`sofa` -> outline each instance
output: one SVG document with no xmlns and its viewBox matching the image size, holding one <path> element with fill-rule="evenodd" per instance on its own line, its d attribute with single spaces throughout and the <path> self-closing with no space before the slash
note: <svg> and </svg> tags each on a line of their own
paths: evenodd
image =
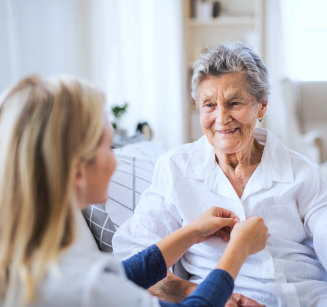
<svg viewBox="0 0 327 307">
<path fill-rule="evenodd" d="M 132 216 L 141 194 L 151 183 L 155 163 L 157 159 L 165 150 L 159 143 L 145 141 L 114 149 L 115 155 L 117 162 L 117 167 L 111 179 L 108 190 L 108 198 L 106 203 L 100 204 L 93 204 L 84 209 L 80 215 L 78 223 L 79 227 L 79 244 L 82 248 L 95 249 L 97 248 L 103 251 L 112 253 L 112 238 L 115 232 L 122 223 Z"/>
<path fill-rule="evenodd" d="M 327 179 L 327 93 L 327 81 L 299 81 L 286 78 L 282 80 L 282 89 L 287 108 L 288 127 L 291 132 L 292 138 L 291 142 L 289 146 L 299 152 L 307 156 L 313 161 L 320 165 Z"/>
</svg>

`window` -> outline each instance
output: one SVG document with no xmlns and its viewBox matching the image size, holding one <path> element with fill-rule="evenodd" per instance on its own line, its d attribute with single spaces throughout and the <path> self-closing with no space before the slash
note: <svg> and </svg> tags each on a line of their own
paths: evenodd
<svg viewBox="0 0 327 307">
<path fill-rule="evenodd" d="M 327 20 L 326 16 L 327 8 L 327 1 L 323 0 L 299 0 L 295 1 L 289 0 L 284 1 L 285 8 L 284 15 L 285 37 L 286 63 L 288 74 L 292 78 L 305 81 L 322 80 L 327 80 Z"/>
</svg>

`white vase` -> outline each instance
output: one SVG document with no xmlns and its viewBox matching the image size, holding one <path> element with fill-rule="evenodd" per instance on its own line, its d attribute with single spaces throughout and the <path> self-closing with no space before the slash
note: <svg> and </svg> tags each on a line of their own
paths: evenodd
<svg viewBox="0 0 327 307">
<path fill-rule="evenodd" d="M 197 17 L 198 19 L 203 21 L 210 20 L 212 17 L 212 5 L 211 1 L 207 0 L 197 0 Z"/>
</svg>

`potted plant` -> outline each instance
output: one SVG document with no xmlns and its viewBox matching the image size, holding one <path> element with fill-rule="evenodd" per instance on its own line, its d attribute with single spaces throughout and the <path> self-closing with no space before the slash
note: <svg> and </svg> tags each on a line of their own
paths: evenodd
<svg viewBox="0 0 327 307">
<path fill-rule="evenodd" d="M 126 102 L 122 105 L 114 105 L 111 107 L 111 111 L 113 115 L 114 119 L 112 122 L 112 125 L 115 131 L 115 135 L 119 135 L 122 138 L 126 136 L 126 130 L 121 128 L 120 125 L 120 121 L 122 117 L 127 111 L 128 107 L 128 103 Z"/>
</svg>

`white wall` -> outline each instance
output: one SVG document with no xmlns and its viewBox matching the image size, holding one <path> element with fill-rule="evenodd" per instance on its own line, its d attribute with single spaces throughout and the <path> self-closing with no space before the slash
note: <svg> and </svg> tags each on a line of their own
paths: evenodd
<svg viewBox="0 0 327 307">
<path fill-rule="evenodd" d="M 6 10 L 7 3 L 4 1 L 0 1 L 0 92 L 9 84 L 11 77 L 10 53 L 9 42 L 9 30 L 7 24 L 7 8 Z"/>
</svg>

